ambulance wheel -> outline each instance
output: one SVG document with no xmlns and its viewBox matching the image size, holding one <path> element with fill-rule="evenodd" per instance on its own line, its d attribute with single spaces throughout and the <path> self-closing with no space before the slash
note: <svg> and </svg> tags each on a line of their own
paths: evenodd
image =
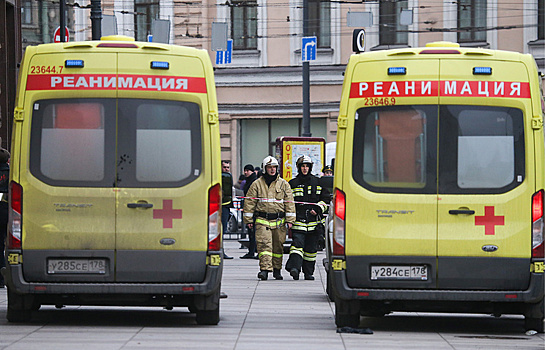
<svg viewBox="0 0 545 350">
<path fill-rule="evenodd" d="M 544 317 L 545 311 L 545 304 L 543 299 L 540 303 L 532 304 L 528 305 L 527 311 L 525 314 L 525 331 L 531 330 L 535 330 L 539 333 L 545 333 L 544 327 L 545 315 Z"/>
<path fill-rule="evenodd" d="M 32 298 L 29 296 L 22 295 L 11 292 L 8 287 L 8 305 L 7 310 L 6 317 L 9 322 L 25 322 L 30 321 L 31 317 L 31 313 L 33 308 L 32 302 Z"/>
<path fill-rule="evenodd" d="M 347 327 L 357 328 L 359 326 L 360 318 L 359 302 L 339 300 L 338 297 L 335 301 L 335 323 L 338 328 Z"/>
<path fill-rule="evenodd" d="M 197 324 L 202 325 L 217 325 L 219 322 L 220 317 L 219 314 L 219 306 L 217 309 L 213 310 L 208 310 L 196 311 L 196 320 Z"/>
</svg>

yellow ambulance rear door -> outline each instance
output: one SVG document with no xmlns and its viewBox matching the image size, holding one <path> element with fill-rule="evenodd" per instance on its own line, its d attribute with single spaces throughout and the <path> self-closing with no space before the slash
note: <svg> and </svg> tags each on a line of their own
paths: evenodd
<svg viewBox="0 0 545 350">
<path fill-rule="evenodd" d="M 22 227 L 23 270 L 26 281 L 114 281 L 115 217 L 115 194 L 111 187 L 114 181 L 113 155 L 110 151 L 116 145 L 104 141 L 115 132 L 115 88 L 90 91 L 89 84 L 98 86 L 99 80 L 90 81 L 89 77 L 95 74 L 115 76 L 116 66 L 115 54 L 86 51 L 90 45 L 84 45 L 76 52 L 59 44 L 39 46 L 39 50 L 31 47 L 27 52 L 31 60 L 22 68 L 27 70 L 20 83 L 24 84 L 24 118 L 15 122 L 15 129 L 22 128 L 15 135 L 22 135 L 20 140 L 16 136 L 12 166 L 20 170 L 14 173 L 14 181 L 19 182 L 23 192 Z"/>
<path fill-rule="evenodd" d="M 202 58 L 180 52 L 174 52 L 174 47 L 163 48 L 148 43 L 148 54 L 126 52 L 120 53 L 117 60 L 119 65 L 117 166 L 116 270 L 117 282 L 200 282 L 205 278 L 208 222 L 207 195 L 211 182 L 210 129 L 208 123 L 207 79 Z"/>
<path fill-rule="evenodd" d="M 346 193 L 346 269 L 348 284 L 352 287 L 404 287 L 435 288 L 437 202 L 436 191 L 436 139 L 439 65 L 438 60 L 425 58 L 416 61 L 408 51 L 406 58 L 402 55 L 376 59 L 361 60 L 355 67 L 352 79 L 348 112 L 349 119 L 346 138 L 346 164 L 352 163 L 352 171 L 344 174 L 342 190 Z"/>
<path fill-rule="evenodd" d="M 525 290 L 529 285 L 530 269 L 532 222 L 531 203 L 535 188 L 533 135 L 531 125 L 531 105 L 528 69 L 522 62 L 513 60 L 496 60 L 484 54 L 482 56 L 446 58 L 440 60 L 439 165 L 438 225 L 438 287 L 442 289 Z"/>
</svg>

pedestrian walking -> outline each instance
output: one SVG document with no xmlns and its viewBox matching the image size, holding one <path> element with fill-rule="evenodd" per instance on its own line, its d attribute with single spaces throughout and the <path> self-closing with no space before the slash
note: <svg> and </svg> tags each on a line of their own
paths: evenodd
<svg viewBox="0 0 545 350">
<path fill-rule="evenodd" d="M 273 271 L 273 277 L 278 280 L 284 279 L 281 274 L 283 253 L 283 244 L 286 238 L 286 225 L 289 229 L 295 221 L 295 206 L 293 202 L 293 194 L 288 182 L 280 177 L 278 173 L 278 162 L 273 156 L 267 156 L 263 161 L 262 167 L 264 171 L 262 176 L 253 182 L 248 191 L 244 205 L 244 222 L 251 228 L 255 226 L 255 231 L 260 271 L 257 276 L 260 280 L 267 280 L 269 272 Z"/>
<path fill-rule="evenodd" d="M 257 174 L 253 171 L 255 170 L 252 164 L 246 164 L 243 171 L 245 177 L 243 191 L 245 198 L 252 184 L 257 178 Z M 255 227 L 250 228 L 246 225 L 249 238 L 248 254 L 247 253 L 239 258 L 246 259 L 253 259 L 257 258 L 256 255 L 257 246 L 256 245 L 255 231 Z M 244 204 L 244 198 L 243 201 Z M 244 207 L 244 205 L 241 206 Z"/>
<path fill-rule="evenodd" d="M 290 248 L 290 255 L 285 267 L 294 280 L 298 280 L 302 269 L 305 280 L 314 280 L 314 272 L 319 238 L 324 232 L 324 222 L 323 215 L 327 209 L 327 203 L 329 200 L 329 191 L 321 186 L 318 177 L 311 174 L 313 163 L 310 157 L 306 156 L 302 156 L 297 159 L 296 164 L 299 173 L 289 183 L 293 191 L 294 198 L 296 203 L 296 220 L 292 228 L 292 244 Z"/>
<path fill-rule="evenodd" d="M 223 231 L 221 232 L 226 233 L 227 229 L 228 222 L 230 215 L 230 209 L 232 206 L 233 178 L 230 172 L 230 162 L 226 160 L 222 160 L 222 212 L 221 219 Z M 223 255 L 223 259 L 233 259 L 233 257 L 229 256 L 224 252 Z"/>
</svg>

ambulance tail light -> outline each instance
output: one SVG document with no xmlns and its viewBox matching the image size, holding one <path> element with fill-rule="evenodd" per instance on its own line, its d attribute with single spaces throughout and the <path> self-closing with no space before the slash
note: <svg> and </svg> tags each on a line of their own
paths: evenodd
<svg viewBox="0 0 545 350">
<path fill-rule="evenodd" d="M 532 200 L 532 258 L 544 258 L 545 253 L 544 236 L 543 232 L 543 228 L 544 200 L 544 191 L 540 190 L 533 195 Z"/>
<path fill-rule="evenodd" d="M 208 210 L 209 214 L 208 225 L 208 251 L 219 251 L 221 248 L 221 232 L 220 228 L 221 208 L 221 188 L 219 184 L 215 184 L 209 191 L 208 196 Z"/>
<path fill-rule="evenodd" d="M 21 243 L 22 233 L 22 186 L 17 183 L 12 181 L 10 184 L 9 195 L 9 218 L 7 240 L 7 249 L 21 249 L 22 245 Z"/>
<path fill-rule="evenodd" d="M 346 201 L 344 192 L 338 189 L 335 189 L 334 197 L 333 201 L 334 205 L 334 219 L 333 242 L 333 248 L 332 246 L 333 255 L 345 255 L 345 203 Z"/>
</svg>

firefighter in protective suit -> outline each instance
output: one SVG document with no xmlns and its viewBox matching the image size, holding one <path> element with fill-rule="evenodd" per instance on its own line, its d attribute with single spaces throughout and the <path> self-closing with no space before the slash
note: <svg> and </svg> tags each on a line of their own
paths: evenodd
<svg viewBox="0 0 545 350">
<path fill-rule="evenodd" d="M 298 171 L 298 175 L 289 182 L 292 189 L 296 205 L 296 220 L 292 228 L 292 237 L 293 241 L 290 250 L 290 255 L 285 267 L 294 280 L 298 280 L 302 268 L 305 280 L 314 280 L 314 274 L 318 243 L 320 236 L 324 231 L 324 219 L 323 214 L 327 211 L 327 206 L 326 202 L 330 201 L 329 191 L 320 185 L 319 178 L 311 174 L 313 163 L 310 157 L 306 156 L 302 156 L 297 159 L 296 164 Z"/>
<path fill-rule="evenodd" d="M 263 161 L 262 168 L 264 172 L 262 176 L 252 183 L 246 195 L 244 206 L 244 223 L 252 228 L 255 219 L 255 232 L 260 270 L 257 277 L 262 280 L 268 280 L 268 273 L 272 271 L 274 279 L 283 280 L 281 273 L 283 253 L 283 244 L 286 238 L 286 226 L 290 227 L 295 221 L 295 208 L 292 191 L 287 181 L 278 176 L 278 162 L 273 156 L 268 156 Z"/>
</svg>

